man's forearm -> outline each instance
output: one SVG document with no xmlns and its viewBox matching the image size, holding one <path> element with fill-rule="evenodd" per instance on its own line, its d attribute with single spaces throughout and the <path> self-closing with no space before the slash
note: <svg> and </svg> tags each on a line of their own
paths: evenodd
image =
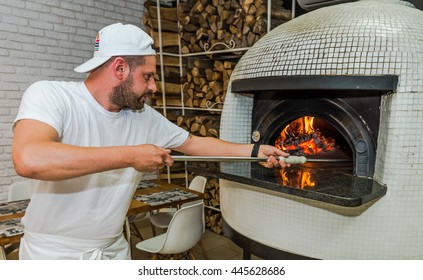
<svg viewBox="0 0 423 280">
<path fill-rule="evenodd" d="M 132 147 L 80 147 L 54 142 L 41 142 L 39 143 L 33 143 L 27 146 L 23 150 L 13 152 L 13 160 L 16 171 L 21 176 L 35 179 L 46 180 L 62 180 L 115 169 L 124 168 L 130 166 L 130 152 L 127 150 Z"/>
</svg>

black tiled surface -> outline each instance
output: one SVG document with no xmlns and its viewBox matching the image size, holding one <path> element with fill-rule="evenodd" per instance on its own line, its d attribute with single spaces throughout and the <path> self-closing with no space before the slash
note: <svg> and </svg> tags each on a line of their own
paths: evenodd
<svg viewBox="0 0 423 280">
<path fill-rule="evenodd" d="M 292 174 L 299 174 L 308 172 L 315 183 L 314 187 L 303 187 L 299 180 L 292 178 L 289 183 L 283 183 L 279 173 L 281 169 L 271 169 L 265 168 L 258 163 L 236 162 L 215 164 L 194 162 L 187 165 L 187 170 L 203 176 L 214 177 L 224 179 L 275 191 L 301 197 L 332 204 L 349 207 L 356 207 L 380 198 L 386 194 L 387 188 L 379 184 L 371 178 L 363 178 L 352 175 L 350 166 L 346 165 L 329 163 L 309 163 L 299 166 L 292 166 L 284 170 Z"/>
</svg>

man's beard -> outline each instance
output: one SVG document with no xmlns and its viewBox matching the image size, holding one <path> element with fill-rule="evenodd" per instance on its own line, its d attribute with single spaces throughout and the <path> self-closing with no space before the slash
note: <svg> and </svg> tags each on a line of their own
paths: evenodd
<svg viewBox="0 0 423 280">
<path fill-rule="evenodd" d="M 136 93 L 132 91 L 133 75 L 131 74 L 126 81 L 123 82 L 119 85 L 114 88 L 111 93 L 111 100 L 114 104 L 123 109 L 128 108 L 132 110 L 140 110 L 144 108 L 144 97 L 139 97 Z"/>
</svg>

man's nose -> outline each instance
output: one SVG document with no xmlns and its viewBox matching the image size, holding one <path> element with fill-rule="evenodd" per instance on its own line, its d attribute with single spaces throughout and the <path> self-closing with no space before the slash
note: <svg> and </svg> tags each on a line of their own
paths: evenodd
<svg viewBox="0 0 423 280">
<path fill-rule="evenodd" d="M 155 80 L 156 79 L 150 78 L 148 82 L 148 90 L 152 93 L 156 92 L 157 90 L 157 86 Z"/>
</svg>

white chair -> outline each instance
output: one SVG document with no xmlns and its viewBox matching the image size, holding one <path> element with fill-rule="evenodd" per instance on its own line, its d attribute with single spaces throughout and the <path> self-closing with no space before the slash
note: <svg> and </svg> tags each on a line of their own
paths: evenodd
<svg viewBox="0 0 423 280">
<path fill-rule="evenodd" d="M 29 188 L 31 183 L 30 180 L 21 180 L 23 181 L 18 181 L 11 184 L 9 188 L 8 196 L 8 200 L 9 202 L 28 199 L 30 198 L 30 190 Z"/>
<path fill-rule="evenodd" d="M 152 228 L 153 234 L 155 237 L 156 233 L 155 228 L 159 228 L 166 231 L 172 218 L 176 211 L 176 208 L 169 208 L 164 211 L 162 210 L 156 213 L 150 213 L 150 220 Z M 195 176 L 188 186 L 190 190 L 198 191 L 196 192 L 204 193 L 205 187 L 207 182 L 207 178 L 200 176 Z M 206 260 L 208 258 L 206 251 L 201 240 L 200 239 L 199 245 Z M 181 204 L 181 208 L 194 204 L 198 203 L 198 201 L 192 201 L 194 202 L 189 202 L 182 205 Z"/>
<path fill-rule="evenodd" d="M 198 203 L 187 206 L 180 209 L 174 214 L 169 224 L 166 232 L 157 236 L 147 239 L 136 244 L 136 248 L 153 254 L 152 259 L 157 259 L 161 256 L 170 255 L 169 259 L 175 259 L 178 255 L 188 259 L 196 259 L 191 250 L 200 240 L 205 230 L 204 211 L 204 207 L 203 202 L 197 202 Z"/>
<path fill-rule="evenodd" d="M 150 214 L 150 221 L 152 225 L 153 235 L 156 235 L 155 228 L 166 229 L 170 222 L 177 209 L 175 208 L 165 208 L 167 209 L 162 209 L 158 212 Z M 200 176 L 195 176 L 191 182 L 188 187 L 191 190 L 198 191 L 196 192 L 204 193 L 206 182 L 207 184 L 207 178 Z M 194 202 L 189 202 L 182 205 L 181 204 L 181 208 L 189 205 L 197 203 L 199 201 L 192 201 Z"/>
</svg>

